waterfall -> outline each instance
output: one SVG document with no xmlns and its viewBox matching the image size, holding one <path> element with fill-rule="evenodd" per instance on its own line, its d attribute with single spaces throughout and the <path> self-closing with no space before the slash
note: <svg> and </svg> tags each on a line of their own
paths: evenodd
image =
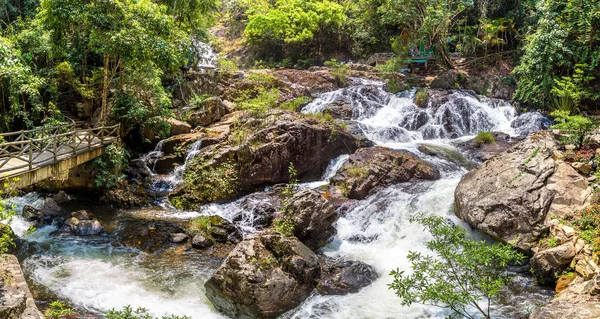
<svg viewBox="0 0 600 319">
<path fill-rule="evenodd" d="M 190 250 L 149 254 L 125 246 L 109 231 L 107 236 L 97 238 L 51 237 L 52 226 L 45 226 L 31 234 L 18 232 L 29 244 L 23 262 L 25 271 L 30 278 L 78 307 L 95 314 L 129 304 L 135 307 L 145 307 L 155 316 L 170 314 L 187 315 L 193 318 L 223 318 L 204 298 L 204 282 L 219 265 L 219 259 Z M 343 319 L 356 318 L 445 318 L 450 313 L 437 307 L 418 305 L 403 307 L 388 286 L 392 279 L 388 274 L 393 269 L 410 272 L 412 267 L 405 257 L 409 251 L 427 253 L 426 244 L 431 237 L 420 226 L 409 222 L 410 217 L 418 213 L 449 218 L 459 225 L 463 225 L 451 212 L 455 188 L 466 170 L 455 165 L 445 165 L 441 180 L 410 182 L 390 186 L 361 201 L 354 201 L 336 224 L 338 232 L 333 241 L 320 251 L 330 257 L 362 261 L 375 267 L 380 276 L 377 281 L 357 293 L 344 296 L 322 296 L 314 293 L 299 306 L 282 317 L 287 318 Z M 420 108 L 414 102 L 415 89 L 396 95 L 386 92 L 382 82 L 354 78 L 350 87 L 322 94 L 302 109 L 304 113 L 322 112 L 340 102 L 352 109 L 351 120 L 365 137 L 376 144 L 396 149 L 408 150 L 418 153 L 417 148 L 423 141 L 451 149 L 453 140 L 467 138 L 481 131 L 501 131 L 511 135 L 523 135 L 547 125 L 548 121 L 538 113 L 529 112 L 519 115 L 509 102 L 485 98 L 461 91 L 444 91 L 430 98 L 428 107 Z M 121 215 L 136 216 L 146 219 L 166 218 L 184 220 L 201 215 L 219 215 L 232 221 L 247 235 L 260 229 L 261 213 L 273 203 L 268 189 L 228 203 L 211 203 L 194 212 L 180 212 L 169 206 L 144 211 L 122 209 L 112 214 L 118 225 Z M 517 279 L 499 305 L 493 309 L 494 318 L 507 319 L 519 317 L 529 306 L 548 302 L 552 295 L 535 286 L 530 274 L 518 274 Z M 184 171 L 201 150 L 202 140 L 198 140 L 188 147 L 184 164 L 166 176 L 154 175 L 155 189 L 166 193 L 182 183 Z M 297 189 L 311 189 L 324 186 L 348 159 L 350 155 L 342 155 L 332 160 L 319 181 L 299 184 Z M 162 143 L 144 157 L 148 167 L 153 169 L 162 151 Z M 35 194 L 16 202 L 40 206 L 44 200 Z M 437 164 L 449 164 L 443 159 L 426 157 Z"/>
<path fill-rule="evenodd" d="M 205 43 L 198 40 L 193 40 L 194 47 L 198 60 L 197 68 L 201 70 L 212 69 L 216 67 L 217 59 L 218 56 L 210 44 Z"/>
<path fill-rule="evenodd" d="M 162 140 L 157 143 L 157 144 L 154 149 L 154 150 L 142 156 L 142 160 L 145 164 L 149 171 L 153 174 L 155 174 L 155 167 L 156 163 L 161 156 L 163 156 L 163 151 L 164 141 Z"/>
</svg>

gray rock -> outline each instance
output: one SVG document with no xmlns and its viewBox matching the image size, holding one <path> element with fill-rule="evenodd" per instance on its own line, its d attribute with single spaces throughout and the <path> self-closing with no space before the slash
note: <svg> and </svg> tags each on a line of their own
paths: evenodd
<svg viewBox="0 0 600 319">
<path fill-rule="evenodd" d="M 571 240 L 559 246 L 540 251 L 534 254 L 530 261 L 534 273 L 538 281 L 544 284 L 551 284 L 556 282 L 556 275 L 561 273 L 571 262 L 576 255 L 575 246 Z"/>
<path fill-rule="evenodd" d="M 319 293 L 323 295 L 345 295 L 351 293 L 356 293 L 362 288 L 368 286 L 375 281 L 378 277 L 374 267 L 359 261 L 335 261 L 324 259 L 321 263 L 322 276 L 319 280 L 316 288 Z"/>
<path fill-rule="evenodd" d="M 43 207 L 42 205 L 41 213 L 45 216 L 52 216 L 52 217 L 60 215 L 63 213 L 63 210 L 57 203 L 53 198 L 46 198 Z"/>
<path fill-rule="evenodd" d="M 173 233 L 169 235 L 169 239 L 172 243 L 176 243 L 177 244 L 186 242 L 188 240 L 188 236 L 186 234 L 182 233 Z"/>
<path fill-rule="evenodd" d="M 217 310 L 232 318 L 275 318 L 287 311 L 296 307 L 309 296 L 314 287 L 314 282 L 319 275 L 320 270 L 317 256 L 307 247 L 294 237 L 289 237 L 269 231 L 250 235 L 238 244 L 219 268 L 213 274 L 205 284 L 207 298 L 211 301 Z"/>
<path fill-rule="evenodd" d="M 205 249 L 210 247 L 214 245 L 214 241 L 205 237 L 201 235 L 195 235 L 192 239 L 191 246 L 197 249 Z"/>
<path fill-rule="evenodd" d="M 91 220 L 80 220 L 74 217 L 70 217 L 64 224 L 59 231 L 61 233 L 69 233 L 78 236 L 90 236 L 97 235 L 105 231 L 99 221 L 95 219 Z"/>
<path fill-rule="evenodd" d="M 338 220 L 339 216 L 334 207 L 320 194 L 313 190 L 306 190 L 295 194 L 290 201 L 286 218 L 294 227 L 294 235 L 302 242 L 311 249 L 315 250 L 325 245 L 337 232 L 333 224 Z"/>
<path fill-rule="evenodd" d="M 590 205 L 592 201 L 592 190 L 585 179 L 567 164 L 555 161 L 552 156 L 552 150 L 559 145 L 550 132 L 544 131 L 533 134 L 521 143 L 487 161 L 480 167 L 471 171 L 463 177 L 455 192 L 455 213 L 462 219 L 483 232 L 504 243 L 509 243 L 522 250 L 528 252 L 539 237 L 549 227 L 547 223 L 552 216 L 561 217 L 565 214 Z"/>
</svg>

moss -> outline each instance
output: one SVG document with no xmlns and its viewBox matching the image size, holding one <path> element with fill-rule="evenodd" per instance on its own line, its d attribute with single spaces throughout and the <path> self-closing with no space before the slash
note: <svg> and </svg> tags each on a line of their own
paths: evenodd
<svg viewBox="0 0 600 319">
<path fill-rule="evenodd" d="M 421 107 L 425 107 L 429 96 L 427 88 L 418 88 L 415 94 L 415 98 L 414 102 L 417 106 Z"/>
<path fill-rule="evenodd" d="M 192 236 L 201 235 L 207 238 L 212 238 L 210 230 L 214 227 L 223 225 L 223 218 L 219 216 L 201 216 L 191 220 L 188 225 L 185 232 Z"/>
<path fill-rule="evenodd" d="M 287 236 L 293 236 L 295 228 L 295 226 L 290 222 L 283 220 L 279 220 L 275 222 L 275 230 L 280 233 Z"/>
<path fill-rule="evenodd" d="M 367 166 L 356 165 L 358 166 L 351 166 L 344 170 L 344 172 L 347 176 L 358 179 L 359 181 L 364 179 L 368 177 L 369 169 Z"/>
<path fill-rule="evenodd" d="M 475 147 L 480 147 L 487 144 L 495 144 L 496 142 L 493 133 L 489 132 L 479 132 L 475 138 L 473 143 Z"/>
</svg>

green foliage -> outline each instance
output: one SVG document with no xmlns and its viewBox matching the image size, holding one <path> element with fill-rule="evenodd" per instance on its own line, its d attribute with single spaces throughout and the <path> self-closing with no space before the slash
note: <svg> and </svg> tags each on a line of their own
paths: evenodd
<svg viewBox="0 0 600 319">
<path fill-rule="evenodd" d="M 112 309 L 103 315 L 108 319 L 191 319 L 186 316 L 176 316 L 174 315 L 158 317 L 154 317 L 149 314 L 147 309 L 141 308 L 134 310 L 129 306 L 125 306 L 122 310 L 118 310 Z"/>
<path fill-rule="evenodd" d="M 509 246 L 502 244 L 496 244 L 490 245 L 484 242 L 471 239 L 466 230 L 461 227 L 451 225 L 441 217 L 426 217 L 419 215 L 411 218 L 411 222 L 419 222 L 430 232 L 433 237 L 427 244 L 427 248 L 433 252 L 436 257 L 416 252 L 410 252 L 408 258 L 411 263 L 413 271 L 412 275 L 407 275 L 402 271 L 397 270 L 390 272 L 395 280 L 388 287 L 395 291 L 403 306 L 408 306 L 414 303 L 423 303 L 448 308 L 453 312 L 453 318 L 465 317 L 474 318 L 479 317 L 474 311 L 486 318 L 490 318 L 489 309 L 500 289 L 512 280 L 506 268 L 509 264 L 521 262 L 525 257 Z M 482 301 L 488 305 L 481 306 Z"/>
<path fill-rule="evenodd" d="M 335 44 L 336 36 L 347 18 L 341 5 L 333 1 L 325 0 L 279 0 L 268 3 L 258 2 L 256 6 L 251 6 L 248 11 L 248 22 L 245 28 L 244 33 L 249 43 L 262 52 L 282 58 L 286 56 L 297 57 L 316 53 L 320 55 L 322 46 Z"/>
<path fill-rule="evenodd" d="M 514 72 L 519 78 L 516 98 L 528 103 L 547 108 L 552 102 L 553 97 L 567 97 L 575 102 L 576 106 L 578 101 L 587 98 L 598 99 L 598 90 L 591 86 L 589 80 L 599 76 L 600 48 L 597 44 L 600 40 L 600 35 L 596 32 L 600 18 L 600 12 L 597 1 L 591 1 L 583 2 L 575 0 L 563 0 L 559 1 L 543 0 L 536 3 L 532 18 L 531 30 L 525 38 L 524 53 Z"/>
<path fill-rule="evenodd" d="M 297 185 L 299 181 L 297 177 L 298 172 L 297 171 L 294 166 L 292 162 L 290 162 L 288 167 L 289 181 L 286 185 L 286 186 L 282 192 L 286 199 L 287 200 L 291 199 L 292 198 L 294 194 L 294 190 Z"/>
<path fill-rule="evenodd" d="M 291 101 L 280 104 L 279 108 L 286 110 L 295 111 L 299 111 L 301 107 L 305 105 L 311 101 L 311 98 L 307 96 L 301 96 L 296 98 Z"/>
<path fill-rule="evenodd" d="M 49 304 L 49 308 L 46 310 L 44 314 L 46 318 L 53 319 L 57 319 L 65 317 L 65 316 L 75 314 L 74 310 L 68 307 L 62 302 L 57 300 L 58 301 L 54 301 Z"/>
<path fill-rule="evenodd" d="M 276 221 L 275 222 L 275 230 L 278 232 L 287 236 L 293 236 L 294 234 L 295 226 L 291 223 L 287 221 L 282 220 L 278 220 Z"/>
<path fill-rule="evenodd" d="M 560 131 L 566 135 L 561 136 L 561 141 L 566 144 L 573 144 L 580 150 L 587 142 L 588 135 L 597 128 L 598 124 L 593 119 L 578 115 L 572 115 L 566 111 L 561 110 L 557 110 L 551 113 L 554 118 L 556 124 L 552 128 L 561 130 Z"/>
<path fill-rule="evenodd" d="M 105 147 L 105 155 L 93 161 L 96 171 L 96 175 L 95 186 L 107 189 L 111 189 L 119 186 L 121 181 L 125 178 L 123 171 L 126 167 L 130 156 L 129 152 L 121 145 L 112 144 Z"/>
<path fill-rule="evenodd" d="M 233 61 L 223 58 L 221 58 L 217 60 L 217 68 L 222 71 L 225 72 L 234 72 L 239 70 L 238 66 Z"/>
<path fill-rule="evenodd" d="M 405 30 L 395 39 L 396 47 L 402 47 L 407 48 L 412 46 L 429 45 L 436 48 L 437 53 L 439 54 L 442 62 L 448 67 L 452 67 L 452 63 L 447 52 L 448 39 L 460 16 L 463 12 L 473 6 L 473 0 L 467 0 L 451 1 L 443 0 L 386 0 L 377 10 L 382 16 L 383 21 L 388 24 L 397 25 L 400 30 Z"/>
<path fill-rule="evenodd" d="M 44 80 L 35 75 L 30 68 L 25 62 L 20 52 L 14 48 L 7 38 L 0 37 L 0 130 L 10 130 L 13 126 L 30 127 L 34 124 L 32 120 L 39 119 L 42 104 L 39 90 Z"/>
<path fill-rule="evenodd" d="M 192 236 L 197 235 L 201 235 L 207 238 L 213 238 L 210 234 L 210 230 L 215 226 L 219 226 L 223 224 L 223 218 L 219 216 L 201 216 L 191 220 L 188 227 L 186 229 L 187 233 Z"/>
<path fill-rule="evenodd" d="M 600 205 L 593 205 L 568 214 L 564 217 L 564 221 L 576 228 L 579 233 L 579 237 L 586 241 L 588 243 L 592 245 L 595 251 L 600 251 Z"/>
<path fill-rule="evenodd" d="M 495 144 L 496 142 L 493 133 L 489 132 L 484 132 L 482 131 L 477 134 L 474 140 L 474 146 L 479 147 L 480 147 L 487 144 Z"/>
<path fill-rule="evenodd" d="M 241 92 L 239 97 L 235 100 L 239 109 L 247 111 L 253 116 L 260 117 L 264 115 L 268 110 L 276 107 L 279 97 L 279 90 L 274 88 L 272 89 L 267 89 L 260 87 L 255 90 L 250 91 L 246 90 Z M 250 97 L 252 93 L 257 95 L 251 99 Z"/>
<path fill-rule="evenodd" d="M 547 240 L 547 246 L 552 248 L 553 247 L 559 246 L 558 245 L 558 240 L 556 238 L 552 237 Z"/>
<path fill-rule="evenodd" d="M 184 172 L 184 184 L 187 190 L 192 196 L 194 201 L 198 203 L 205 203 L 221 199 L 225 199 L 230 197 L 236 193 L 238 184 L 238 170 L 235 164 L 229 161 L 220 164 L 213 167 L 208 165 L 201 157 L 197 157 L 192 163 L 190 167 Z M 184 208 L 191 207 L 193 203 L 189 202 L 184 198 L 175 198 L 170 198 L 173 205 L 178 208 Z"/>
<path fill-rule="evenodd" d="M 342 65 L 335 59 L 331 59 L 330 61 L 326 61 L 324 64 L 330 68 L 333 76 L 339 86 L 345 86 L 349 85 L 350 81 L 348 77 L 349 77 L 349 70 L 347 65 Z"/>
</svg>

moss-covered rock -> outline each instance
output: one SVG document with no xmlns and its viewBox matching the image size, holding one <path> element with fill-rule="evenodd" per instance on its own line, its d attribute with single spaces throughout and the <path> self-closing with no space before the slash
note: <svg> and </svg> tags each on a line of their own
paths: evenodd
<svg viewBox="0 0 600 319">
<path fill-rule="evenodd" d="M 426 162 L 407 152 L 394 150 L 376 146 L 377 147 L 362 148 L 355 152 L 331 180 L 332 184 L 338 187 L 345 196 L 351 199 L 362 199 L 376 191 L 391 185 L 404 182 L 415 179 L 434 180 L 439 179 L 440 175 L 439 171 Z"/>
</svg>

